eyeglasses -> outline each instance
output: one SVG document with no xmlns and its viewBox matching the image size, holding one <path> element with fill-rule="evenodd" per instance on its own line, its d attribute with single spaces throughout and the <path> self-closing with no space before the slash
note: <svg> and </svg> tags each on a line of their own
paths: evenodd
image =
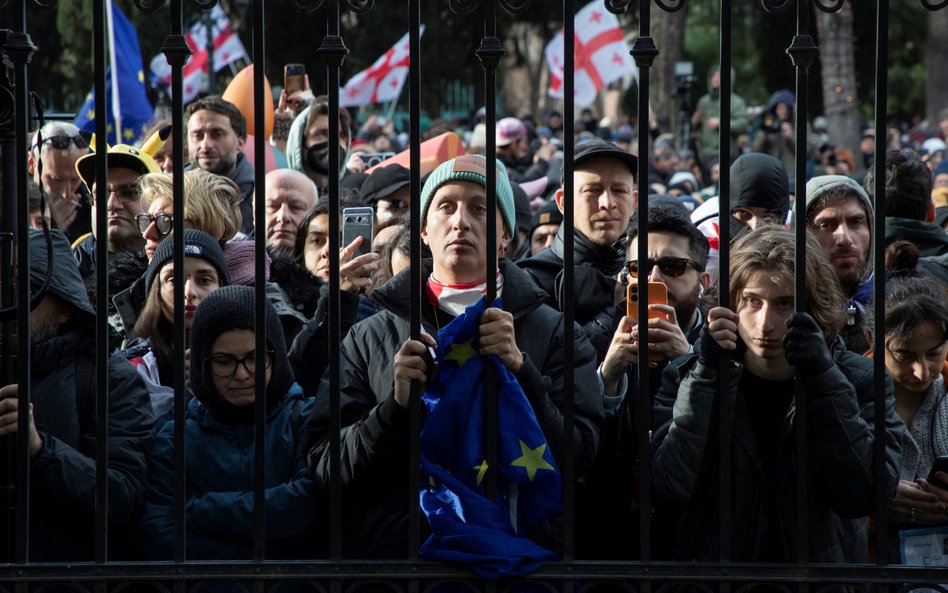
<svg viewBox="0 0 948 593">
<path fill-rule="evenodd" d="M 168 235 L 173 229 L 173 216 L 168 214 L 160 213 L 154 216 L 146 213 L 139 213 L 135 218 L 139 231 L 144 234 L 153 222 L 160 236 Z"/>
<path fill-rule="evenodd" d="M 252 351 L 240 360 L 228 355 L 214 355 L 207 358 L 206 361 L 212 373 L 219 378 L 224 378 L 233 376 L 236 372 L 239 365 L 243 365 L 246 371 L 250 374 L 255 374 L 256 370 L 256 354 Z M 265 364 L 264 368 L 269 368 L 273 351 L 268 351 L 265 356 Z"/>
<path fill-rule="evenodd" d="M 656 260 L 648 259 L 646 263 L 648 272 L 658 265 L 661 274 L 667 277 L 679 277 L 686 271 L 688 264 L 698 270 L 698 264 L 694 261 L 688 258 L 669 256 L 664 256 Z M 626 262 L 623 276 L 639 277 L 638 260 L 631 260 Z"/>
<path fill-rule="evenodd" d="M 138 184 L 129 184 L 112 188 L 109 188 L 109 195 L 114 193 L 118 199 L 124 203 L 139 200 L 141 196 Z M 96 189 L 94 185 L 90 195 L 90 201 L 94 206 L 96 202 Z"/>
<path fill-rule="evenodd" d="M 50 144 L 53 148 L 61 150 L 67 149 L 72 142 L 76 147 L 82 149 L 87 148 L 89 145 L 85 138 L 81 136 L 55 135 L 56 136 L 44 137 L 42 140 L 42 144 Z"/>
</svg>

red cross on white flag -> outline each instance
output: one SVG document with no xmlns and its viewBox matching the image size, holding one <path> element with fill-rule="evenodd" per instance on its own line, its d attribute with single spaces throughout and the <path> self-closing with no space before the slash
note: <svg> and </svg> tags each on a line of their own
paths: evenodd
<svg viewBox="0 0 948 593">
<path fill-rule="evenodd" d="M 606 85 L 628 74 L 637 75 L 637 69 L 629 53 L 629 48 L 623 36 L 617 17 L 605 9 L 604 0 L 597 0 L 583 7 L 575 16 L 574 83 L 574 100 L 576 107 L 586 107 L 594 102 L 599 91 Z M 564 57 L 565 46 L 562 29 L 547 46 L 545 50 L 551 80 L 550 97 L 563 99 Z"/>
<path fill-rule="evenodd" d="M 375 61 L 369 68 L 358 73 L 349 79 L 340 93 L 340 105 L 350 107 L 394 101 L 398 99 L 408 74 L 409 62 L 409 36 L 407 32 L 398 42 Z M 419 35 L 423 34 L 425 26 L 421 25 Z"/>
</svg>

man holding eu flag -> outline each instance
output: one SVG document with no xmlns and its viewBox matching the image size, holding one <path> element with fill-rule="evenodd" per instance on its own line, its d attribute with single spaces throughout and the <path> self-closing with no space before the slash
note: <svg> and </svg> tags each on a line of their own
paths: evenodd
<svg viewBox="0 0 948 593">
<path fill-rule="evenodd" d="M 503 258 L 494 272 L 499 298 L 490 308 L 485 304 L 487 248 L 500 252 L 516 227 L 513 196 L 504 166 L 497 162 L 497 219 L 487 220 L 487 161 L 479 155 L 465 155 L 442 164 L 429 176 L 421 193 L 422 236 L 433 257 L 422 262 L 426 287 L 422 302 L 423 332 L 419 341 L 409 339 L 410 277 L 407 269 L 373 292 L 381 312 L 353 326 L 342 343 L 340 408 L 342 416 L 341 479 L 343 486 L 345 556 L 352 558 L 407 558 L 409 508 L 407 474 L 409 447 L 409 394 L 412 380 L 423 383 L 422 471 L 423 558 L 459 561 L 488 578 L 524 574 L 555 556 L 564 535 L 557 528 L 562 507 L 559 475 L 566 439 L 572 439 L 577 475 L 595 458 L 603 416 L 595 353 L 578 325 L 565 330 L 563 315 L 545 304 L 546 295 L 515 265 Z M 309 468 L 318 485 L 328 487 L 330 480 L 328 381 L 324 379 L 309 423 Z M 489 365 L 496 369 L 498 396 L 498 467 L 490 469 L 483 455 L 483 380 Z M 498 499 L 490 502 L 480 488 L 486 471 L 497 471 Z M 565 349 L 574 348 L 574 385 L 563 385 Z M 574 398 L 575 426 L 564 427 L 563 410 L 567 397 Z M 497 225 L 497 244 L 486 245 L 488 224 Z"/>
</svg>

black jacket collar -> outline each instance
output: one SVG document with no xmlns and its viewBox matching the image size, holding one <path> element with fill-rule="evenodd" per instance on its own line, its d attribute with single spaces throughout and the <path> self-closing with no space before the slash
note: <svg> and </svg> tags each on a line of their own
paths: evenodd
<svg viewBox="0 0 948 593">
<path fill-rule="evenodd" d="M 610 277 L 615 276 L 621 269 L 625 262 L 626 252 L 625 245 L 621 240 L 607 246 L 598 245 L 591 240 L 578 230 L 574 229 L 574 264 L 592 267 Z M 565 249 L 564 237 L 565 231 L 562 224 L 555 237 L 552 252 L 563 261 Z"/>
</svg>

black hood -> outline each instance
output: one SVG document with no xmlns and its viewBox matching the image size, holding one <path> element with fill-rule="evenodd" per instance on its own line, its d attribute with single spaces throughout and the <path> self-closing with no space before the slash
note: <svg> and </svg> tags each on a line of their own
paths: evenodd
<svg viewBox="0 0 948 593">
<path fill-rule="evenodd" d="M 770 155 L 762 153 L 749 153 L 741 156 L 731 165 L 730 206 L 732 210 L 738 207 L 760 207 L 777 216 L 781 224 L 785 222 L 789 211 L 789 182 L 787 173 L 780 160 Z"/>
<path fill-rule="evenodd" d="M 89 327 L 94 326 L 95 312 L 90 303 L 87 292 L 69 243 L 64 234 L 57 230 L 48 231 L 52 249 L 52 260 L 50 269 L 49 254 L 46 238 L 43 232 L 30 229 L 29 234 L 30 262 L 30 282 L 35 292 L 48 277 L 48 291 L 71 305 L 79 318 Z"/>
</svg>

